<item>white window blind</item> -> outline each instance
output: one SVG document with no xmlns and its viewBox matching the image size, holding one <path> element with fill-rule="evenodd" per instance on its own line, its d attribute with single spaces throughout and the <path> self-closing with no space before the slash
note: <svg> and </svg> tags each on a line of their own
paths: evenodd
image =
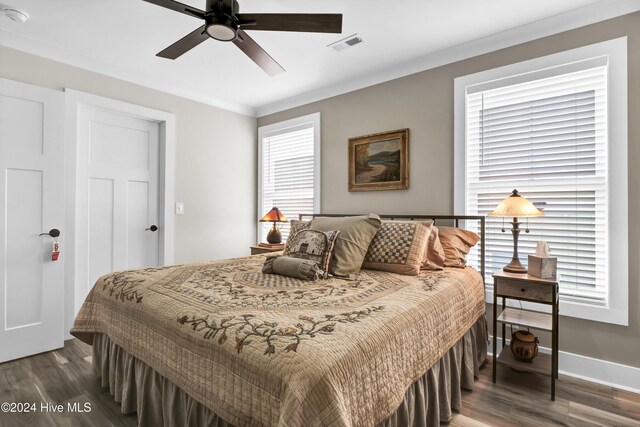
<svg viewBox="0 0 640 427">
<path fill-rule="evenodd" d="M 505 85 L 466 91 L 466 210 L 468 214 L 486 215 L 515 188 L 544 211 L 545 217 L 531 219 L 528 224 L 532 234 L 521 232 L 519 248 L 525 266 L 528 253 L 534 253 L 537 240 L 548 240 L 553 256 L 557 256 L 561 299 L 597 305 L 607 305 L 609 281 L 608 191 L 607 64 L 576 71 Z M 501 218 L 486 217 L 486 251 L 487 283 L 491 283 L 489 274 L 510 262 L 513 245 L 509 219 L 505 219 L 505 233 L 500 232 L 504 224 Z"/>
<path fill-rule="evenodd" d="M 289 220 L 298 218 L 300 214 L 310 214 L 317 212 L 318 186 L 317 178 L 320 174 L 317 170 L 319 141 L 316 141 L 318 124 L 312 120 L 297 120 L 303 123 L 293 125 L 289 122 L 269 126 L 269 129 L 260 129 L 260 161 L 259 170 L 261 187 L 260 191 L 258 220 L 272 207 L 278 207 Z M 260 223 L 258 237 L 260 241 L 266 241 L 266 236 L 273 223 Z M 289 223 L 280 224 L 283 241 L 288 237 L 290 227 Z"/>
</svg>

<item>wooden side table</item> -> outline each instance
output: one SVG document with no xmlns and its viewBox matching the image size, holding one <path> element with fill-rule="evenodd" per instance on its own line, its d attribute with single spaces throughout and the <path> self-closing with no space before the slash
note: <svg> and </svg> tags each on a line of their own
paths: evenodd
<svg viewBox="0 0 640 427">
<path fill-rule="evenodd" d="M 265 253 L 278 252 L 283 250 L 283 248 L 271 248 L 259 246 L 250 246 L 251 254 L 252 255 L 262 254 Z"/>
<path fill-rule="evenodd" d="M 499 270 L 493 275 L 494 281 L 493 304 L 493 383 L 496 383 L 496 374 L 497 362 L 517 369 L 551 376 L 551 400 L 555 400 L 555 382 L 558 377 L 558 330 L 559 308 L 559 296 L 558 281 L 539 278 L 525 274 L 510 273 Z M 509 347 L 505 347 L 506 324 L 521 326 L 551 332 L 552 336 L 552 355 L 540 353 L 535 357 L 532 363 L 521 362 L 515 359 Z M 552 310 L 551 314 L 509 307 L 506 307 L 506 299 L 511 299 L 542 304 L 551 305 Z M 497 352 L 498 330 L 496 325 L 499 321 L 502 325 L 502 350 L 498 356 Z M 502 311 L 498 316 L 497 298 L 502 298 Z"/>
</svg>

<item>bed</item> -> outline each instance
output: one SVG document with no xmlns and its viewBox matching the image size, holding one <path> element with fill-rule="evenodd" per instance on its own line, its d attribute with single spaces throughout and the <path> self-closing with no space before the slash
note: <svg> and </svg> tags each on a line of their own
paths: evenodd
<svg viewBox="0 0 640 427">
<path fill-rule="evenodd" d="M 75 321 L 71 334 L 93 346 L 93 363 L 98 375 L 125 413 L 137 412 L 139 426 L 426 426 L 449 420 L 461 404 L 461 389 L 470 389 L 486 356 L 487 334 L 484 297 L 484 218 L 464 216 L 380 216 L 384 219 L 451 221 L 458 227 L 460 221 L 477 221 L 480 225 L 480 268 L 447 268 L 413 276 L 363 269 L 356 280 L 330 279 L 310 282 L 260 272 L 266 254 L 211 262 L 112 273 L 99 279 L 90 292 Z"/>
</svg>

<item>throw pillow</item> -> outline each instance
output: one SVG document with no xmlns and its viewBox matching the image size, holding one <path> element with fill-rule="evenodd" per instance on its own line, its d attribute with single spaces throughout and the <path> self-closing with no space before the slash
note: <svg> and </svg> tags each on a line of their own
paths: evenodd
<svg viewBox="0 0 640 427">
<path fill-rule="evenodd" d="M 445 255 L 445 267 L 455 267 L 464 268 L 466 265 L 466 256 L 474 245 L 475 246 L 479 240 L 479 236 L 475 233 L 461 228 L 440 226 L 439 229 L 439 236 Z"/>
<path fill-rule="evenodd" d="M 262 272 L 266 274 L 275 274 L 306 280 L 315 280 L 323 278 L 324 273 L 315 261 L 304 259 L 281 256 L 268 256 L 262 268 Z"/>
<path fill-rule="evenodd" d="M 439 229 L 434 225 L 431 229 L 428 240 L 423 263 L 421 268 L 427 270 L 442 270 L 445 264 L 445 254 L 439 236 Z"/>
<path fill-rule="evenodd" d="M 299 231 L 309 229 L 310 225 L 311 225 L 311 221 L 290 220 L 290 229 L 288 237 L 285 243 L 285 251 L 287 246 L 292 239 Z"/>
<path fill-rule="evenodd" d="M 424 260 L 426 250 L 433 223 L 432 221 L 425 222 L 411 221 L 383 221 L 381 226 L 375 235 L 367 251 L 362 268 L 386 271 L 407 275 L 418 275 Z"/>
<path fill-rule="evenodd" d="M 312 220 L 310 230 L 324 231 L 337 230 L 341 232 L 337 239 L 335 246 L 333 258 L 331 266 L 331 273 L 339 277 L 351 279 L 355 278 L 360 270 L 369 246 L 381 224 L 379 216 L 375 214 L 370 215 L 347 217 L 317 217 Z"/>
<path fill-rule="evenodd" d="M 301 230 L 294 235 L 287 243 L 283 255 L 289 257 L 311 260 L 315 262 L 322 271 L 323 278 L 328 278 L 330 263 L 335 243 L 340 233 L 341 232 L 333 230 L 325 232 L 314 230 Z"/>
</svg>

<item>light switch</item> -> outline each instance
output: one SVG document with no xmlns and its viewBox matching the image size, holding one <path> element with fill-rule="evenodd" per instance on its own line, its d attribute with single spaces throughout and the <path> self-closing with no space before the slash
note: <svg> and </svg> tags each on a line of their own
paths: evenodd
<svg viewBox="0 0 640 427">
<path fill-rule="evenodd" d="M 176 202 L 175 205 L 175 214 L 178 215 L 183 215 L 184 213 L 184 203 L 180 202 Z"/>
</svg>

